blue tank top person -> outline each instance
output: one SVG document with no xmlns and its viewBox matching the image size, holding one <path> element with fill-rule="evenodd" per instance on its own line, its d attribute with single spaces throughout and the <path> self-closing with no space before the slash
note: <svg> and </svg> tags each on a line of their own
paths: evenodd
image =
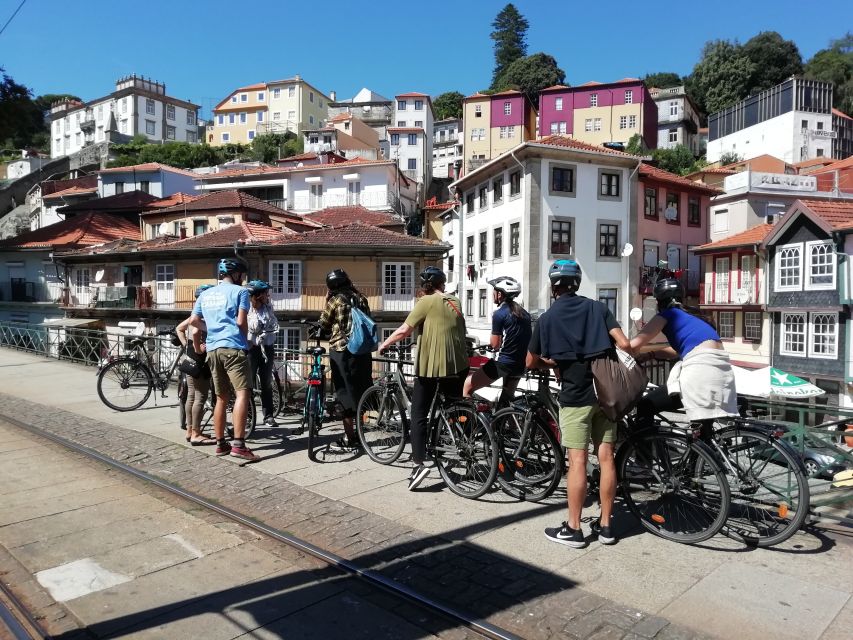
<svg viewBox="0 0 853 640">
<path fill-rule="evenodd" d="M 662 331 L 671 346 L 682 359 L 701 343 L 709 340 L 720 341 L 719 334 L 709 323 L 677 307 L 671 307 L 658 314 L 667 321 Z"/>
</svg>

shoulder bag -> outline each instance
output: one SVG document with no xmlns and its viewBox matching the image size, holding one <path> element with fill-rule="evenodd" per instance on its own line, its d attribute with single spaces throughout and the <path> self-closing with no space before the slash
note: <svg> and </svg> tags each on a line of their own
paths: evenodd
<svg viewBox="0 0 853 640">
<path fill-rule="evenodd" d="M 626 415 L 636 406 L 648 384 L 648 377 L 643 369 L 632 356 L 625 352 L 615 348 L 610 350 L 604 355 L 591 361 L 591 370 L 594 380 L 594 385 L 599 405 L 606 416 L 612 421 L 617 421 Z"/>
</svg>

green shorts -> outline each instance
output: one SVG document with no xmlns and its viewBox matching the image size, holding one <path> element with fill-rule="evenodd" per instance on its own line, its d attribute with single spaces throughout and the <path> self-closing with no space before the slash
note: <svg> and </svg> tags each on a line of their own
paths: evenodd
<svg viewBox="0 0 853 640">
<path fill-rule="evenodd" d="M 211 371 L 215 394 L 219 396 L 230 395 L 230 387 L 237 391 L 251 388 L 250 379 L 250 368 L 247 353 L 242 350 L 230 348 L 221 348 L 208 352 L 206 361 Z"/>
<path fill-rule="evenodd" d="M 561 433 L 561 445 L 568 449 L 587 449 L 591 441 L 595 444 L 603 443 L 614 443 L 616 439 L 616 424 L 608 419 L 598 405 L 593 406 L 571 407 L 559 407 L 559 418 Z"/>
</svg>

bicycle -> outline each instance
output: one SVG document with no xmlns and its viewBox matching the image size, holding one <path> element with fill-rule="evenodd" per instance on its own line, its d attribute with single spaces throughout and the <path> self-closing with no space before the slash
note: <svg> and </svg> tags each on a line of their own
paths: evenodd
<svg viewBox="0 0 853 640">
<path fill-rule="evenodd" d="M 209 437 L 206 431 L 208 426 L 212 427 L 213 413 L 216 401 L 216 397 L 212 383 L 206 399 L 200 430 L 201 434 Z M 178 396 L 180 403 L 181 420 L 186 420 L 191 417 L 185 415 L 184 406 L 187 397 L 188 389 L 185 373 L 181 372 L 178 381 Z M 245 438 L 249 439 L 253 434 L 256 423 L 257 414 L 254 404 L 248 402 L 245 432 Z M 232 387 L 229 391 L 230 397 L 226 411 L 226 431 L 229 437 L 233 438 L 233 405 L 236 398 Z"/>
<path fill-rule="evenodd" d="M 177 368 L 178 363 L 185 352 L 185 348 L 178 342 L 174 330 L 158 331 L 157 336 L 170 336 L 177 349 L 173 357 L 167 357 L 164 365 L 161 347 L 148 352 L 146 345 L 154 336 L 138 336 L 130 338 L 129 345 L 132 351 L 131 355 L 126 355 L 110 359 L 98 372 L 97 389 L 99 397 L 104 404 L 114 410 L 123 412 L 135 410 L 146 402 L 155 388 L 159 390 L 163 398 Z M 160 354 L 155 363 L 154 357 L 155 353 Z"/>
<path fill-rule="evenodd" d="M 428 414 L 427 456 L 433 459 L 444 483 L 454 494 L 471 499 L 481 497 L 494 483 L 498 465 L 498 447 L 491 427 L 488 421 L 479 416 L 474 403 L 468 400 L 448 400 L 439 392 L 433 397 Z M 399 358 L 400 346 L 392 346 L 386 350 L 390 353 L 398 353 L 398 358 L 386 360 L 397 365 L 396 369 L 385 374 L 379 382 L 365 391 L 358 404 L 356 427 L 362 445 L 370 458 L 382 464 L 390 464 L 396 461 L 402 453 L 409 428 L 410 393 L 403 377 L 402 368 L 405 362 Z"/>
<path fill-rule="evenodd" d="M 307 447 L 309 460 L 317 462 L 317 454 L 323 448 L 328 449 L 328 445 L 319 446 L 319 432 L 325 417 L 326 397 L 326 366 L 323 360 L 327 350 L 321 346 L 320 327 L 319 323 L 306 323 L 303 319 L 302 324 L 309 324 L 308 338 L 315 341 L 315 346 L 307 348 L 305 354 L 312 358 L 310 372 L 306 381 L 306 392 L 303 407 L 301 427 L 295 432 L 296 436 L 302 433 L 307 429 L 308 435 Z"/>
</svg>

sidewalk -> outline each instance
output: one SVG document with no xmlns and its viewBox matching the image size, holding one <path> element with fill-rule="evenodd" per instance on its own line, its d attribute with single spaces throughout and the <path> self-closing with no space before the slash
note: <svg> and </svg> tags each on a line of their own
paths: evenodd
<svg viewBox="0 0 853 640">
<path fill-rule="evenodd" d="M 417 494 L 406 492 L 407 465 L 381 467 L 364 456 L 353 461 L 318 464 L 309 462 L 298 437 L 281 444 L 263 425 L 256 432 L 255 450 L 266 459 L 244 468 L 183 445 L 183 432 L 177 428 L 177 407 L 149 408 L 126 414 L 111 412 L 96 397 L 94 370 L 3 349 L 0 353 L 0 385 L 11 396 L 0 397 L 0 413 L 52 430 L 195 490 L 226 491 L 234 483 L 223 483 L 223 476 L 241 483 L 240 511 L 280 520 L 298 534 L 349 557 L 377 563 L 421 588 L 411 562 L 398 562 L 406 551 L 435 564 L 440 553 L 449 558 L 460 549 L 468 562 L 454 561 L 444 577 L 449 584 L 470 583 L 459 603 L 479 608 L 490 621 L 529 637 L 588 637 L 608 629 L 612 637 L 622 637 L 640 620 L 648 621 L 644 636 L 657 624 L 660 637 L 689 637 L 690 633 L 725 638 L 848 638 L 853 624 L 853 545 L 844 533 L 807 532 L 796 535 L 781 548 L 752 550 L 721 537 L 697 547 L 679 546 L 640 532 L 630 515 L 621 514 L 616 526 L 620 544 L 604 548 L 595 541 L 582 551 L 559 547 L 543 538 L 542 529 L 565 519 L 565 495 L 562 491 L 546 504 L 518 504 L 495 492 L 478 501 L 464 501 L 444 489 L 439 479 L 431 475 Z M 488 576 L 510 566 L 522 578 L 489 584 Z M 598 512 L 593 508 L 584 514 L 591 518 Z M 53 408 L 34 408 L 30 401 Z M 398 563 L 387 563 L 395 551 Z M 369 531 L 382 531 L 374 541 Z"/>
</svg>

